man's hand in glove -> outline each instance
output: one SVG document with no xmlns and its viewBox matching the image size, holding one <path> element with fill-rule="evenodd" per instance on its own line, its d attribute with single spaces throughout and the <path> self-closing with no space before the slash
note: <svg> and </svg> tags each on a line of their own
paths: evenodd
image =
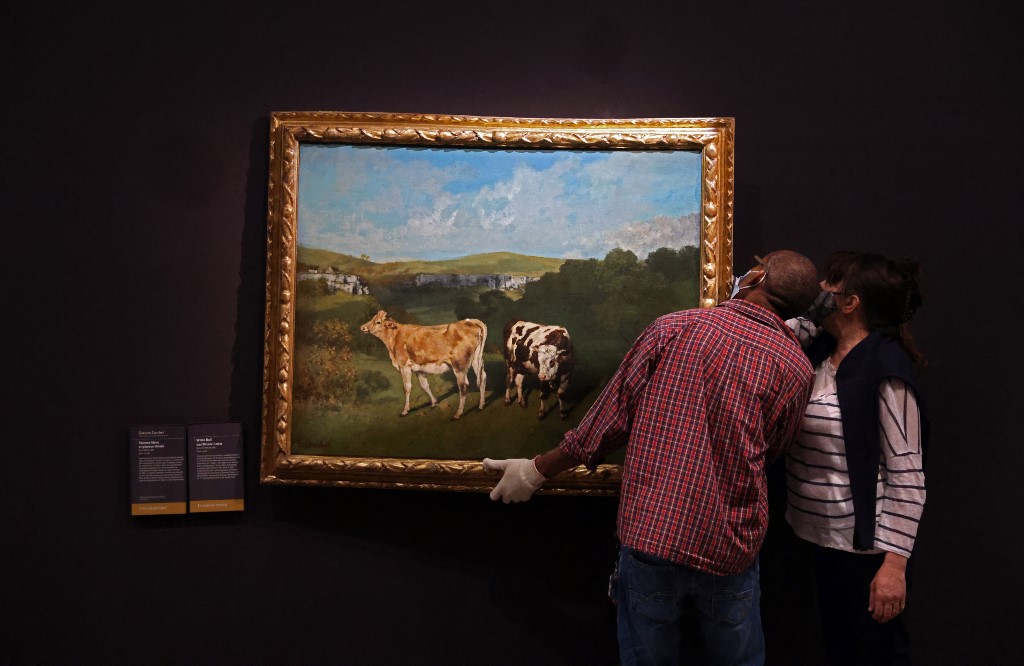
<svg viewBox="0 0 1024 666">
<path fill-rule="evenodd" d="M 504 503 L 528 501 L 547 479 L 538 471 L 534 460 L 522 459 L 515 459 L 493 460 L 486 457 L 483 461 L 484 468 L 489 471 L 502 471 L 502 477 L 490 494 L 490 499 L 496 501 L 500 498 Z"/>
</svg>

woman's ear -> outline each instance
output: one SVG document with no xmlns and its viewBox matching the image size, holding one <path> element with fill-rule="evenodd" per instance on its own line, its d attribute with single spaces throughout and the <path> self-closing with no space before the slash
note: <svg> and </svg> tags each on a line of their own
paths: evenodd
<svg viewBox="0 0 1024 666">
<path fill-rule="evenodd" d="M 861 303 L 859 296 L 856 294 L 846 295 L 846 301 L 837 308 L 848 314 L 851 313 L 859 307 Z"/>
</svg>

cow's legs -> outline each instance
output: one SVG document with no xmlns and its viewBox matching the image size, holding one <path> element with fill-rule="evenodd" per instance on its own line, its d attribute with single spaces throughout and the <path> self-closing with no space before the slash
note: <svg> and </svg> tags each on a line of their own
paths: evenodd
<svg viewBox="0 0 1024 666">
<path fill-rule="evenodd" d="M 482 338 L 472 357 L 471 365 L 476 375 L 479 394 L 479 409 L 482 410 L 485 405 L 486 374 L 484 365 L 483 354 L 483 340 Z"/>
<path fill-rule="evenodd" d="M 559 385 L 557 390 L 557 394 L 559 405 L 559 412 L 560 418 L 564 419 L 568 417 L 568 412 L 564 397 L 567 391 L 569 380 L 567 376 Z"/>
<path fill-rule="evenodd" d="M 515 374 L 513 367 L 509 366 L 507 369 L 506 385 L 505 400 L 506 407 L 512 403 L 511 392 L 512 387 Z"/>
<path fill-rule="evenodd" d="M 431 403 L 431 408 L 436 407 L 437 401 L 435 397 L 432 393 L 429 386 L 428 380 L 425 374 L 421 373 L 417 373 L 418 380 L 421 387 L 426 394 L 430 397 Z"/>
<path fill-rule="evenodd" d="M 469 383 L 466 369 L 460 372 L 453 369 L 456 379 L 459 392 L 459 406 L 457 411 L 453 417 L 453 420 L 461 417 L 463 413 L 467 394 L 468 393 Z"/>
<path fill-rule="evenodd" d="M 475 370 L 477 377 L 477 381 L 479 393 L 479 409 L 482 410 L 485 405 L 486 374 L 482 360 L 476 365 Z"/>
<path fill-rule="evenodd" d="M 525 408 L 527 405 L 523 395 L 522 385 L 524 380 L 524 374 L 515 374 L 515 382 L 517 390 L 518 403 L 521 407 Z"/>
<path fill-rule="evenodd" d="M 410 397 L 412 382 L 412 372 L 410 368 L 406 367 L 402 367 L 400 370 L 405 397 L 403 410 L 400 416 L 404 416 L 408 414 L 410 406 Z"/>
<path fill-rule="evenodd" d="M 540 399 L 540 403 L 537 415 L 537 419 L 542 419 L 545 415 L 545 410 L 546 402 L 550 394 L 551 383 L 547 381 L 541 381 Z"/>
</svg>

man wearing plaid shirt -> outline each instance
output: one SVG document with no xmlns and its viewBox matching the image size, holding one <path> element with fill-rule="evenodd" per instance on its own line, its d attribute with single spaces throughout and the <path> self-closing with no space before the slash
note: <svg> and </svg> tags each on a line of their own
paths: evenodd
<svg viewBox="0 0 1024 666">
<path fill-rule="evenodd" d="M 734 297 L 714 308 L 680 311 L 658 318 L 637 339 L 607 386 L 578 427 L 568 432 L 559 446 L 534 459 L 484 460 L 485 468 L 503 472 L 490 498 L 508 503 L 527 500 L 548 478 L 582 463 L 593 470 L 611 450 L 627 444 L 618 515 L 618 534 L 621 545 L 617 593 L 619 650 L 622 664 L 678 663 L 682 609 L 689 603 L 696 609 L 708 656 L 716 663 L 760 664 L 764 662 L 764 641 L 760 622 L 758 556 L 768 523 L 766 464 L 779 456 L 796 436 L 811 389 L 814 372 L 785 321 L 806 311 L 820 291 L 815 266 L 805 257 L 789 250 L 769 253 L 735 283 Z"/>
</svg>

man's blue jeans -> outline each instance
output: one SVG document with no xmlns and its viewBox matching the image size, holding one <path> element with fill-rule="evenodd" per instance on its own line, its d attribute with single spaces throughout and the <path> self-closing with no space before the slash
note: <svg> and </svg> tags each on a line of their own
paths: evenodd
<svg viewBox="0 0 1024 666">
<path fill-rule="evenodd" d="M 759 568 L 756 561 L 747 571 L 731 576 L 719 576 L 702 572 L 622 546 L 620 553 L 617 590 L 617 620 L 620 658 L 623 665 L 680 664 L 681 621 L 685 604 L 692 604 L 697 614 L 708 658 L 715 664 L 764 664 L 765 649 L 760 616 Z"/>
</svg>

